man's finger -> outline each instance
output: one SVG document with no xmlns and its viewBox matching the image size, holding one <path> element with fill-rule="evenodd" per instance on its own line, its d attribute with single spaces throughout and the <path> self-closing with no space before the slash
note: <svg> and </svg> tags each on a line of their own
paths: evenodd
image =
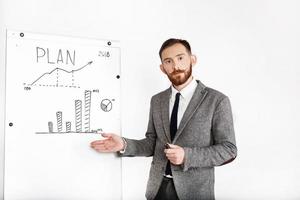
<svg viewBox="0 0 300 200">
<path fill-rule="evenodd" d="M 104 144 L 99 144 L 95 145 L 91 145 L 91 147 L 95 149 L 98 148 L 106 148 L 106 145 Z"/>
<path fill-rule="evenodd" d="M 97 151 L 102 152 L 110 152 L 111 151 L 111 147 L 108 145 L 105 144 L 101 145 L 96 145 L 91 147 Z"/>
<path fill-rule="evenodd" d="M 177 158 L 177 155 L 173 154 L 171 155 L 170 155 L 165 156 L 169 159 L 173 159 Z"/>
<path fill-rule="evenodd" d="M 167 154 L 171 154 L 172 153 L 173 154 L 177 152 L 177 149 L 166 149 L 163 151 Z"/>
<path fill-rule="evenodd" d="M 113 134 L 105 133 L 101 133 L 102 137 L 106 138 L 110 138 L 114 135 Z"/>
<path fill-rule="evenodd" d="M 89 144 L 94 145 L 103 144 L 105 141 L 106 140 L 97 140 L 92 142 Z"/>
<path fill-rule="evenodd" d="M 169 144 L 170 149 L 175 149 L 180 148 L 180 146 L 172 144 Z"/>
<path fill-rule="evenodd" d="M 102 140 L 104 141 L 100 141 L 92 143 L 91 142 L 91 147 L 103 146 L 107 147 L 107 148 L 112 146 L 111 142 L 107 140 Z"/>
<path fill-rule="evenodd" d="M 175 158 L 170 158 L 169 161 L 173 164 L 177 164 L 177 159 Z"/>
</svg>

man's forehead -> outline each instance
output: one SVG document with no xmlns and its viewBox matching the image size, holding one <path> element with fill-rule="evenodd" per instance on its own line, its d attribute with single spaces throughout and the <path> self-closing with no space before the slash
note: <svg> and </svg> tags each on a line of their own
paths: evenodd
<svg viewBox="0 0 300 200">
<path fill-rule="evenodd" d="M 162 59 L 164 59 L 170 57 L 174 57 L 178 55 L 187 54 L 188 54 L 187 50 L 185 46 L 179 43 L 177 43 L 173 45 L 169 47 L 168 47 L 162 51 Z"/>
</svg>

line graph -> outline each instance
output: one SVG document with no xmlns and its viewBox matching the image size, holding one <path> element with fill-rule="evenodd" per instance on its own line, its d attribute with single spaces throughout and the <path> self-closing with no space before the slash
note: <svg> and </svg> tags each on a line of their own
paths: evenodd
<svg viewBox="0 0 300 200">
<path fill-rule="evenodd" d="M 81 67 L 78 68 L 73 70 L 66 70 L 62 68 L 58 68 L 58 67 L 48 72 L 46 72 L 41 75 L 36 79 L 30 83 L 26 84 L 25 82 L 24 85 L 31 86 L 39 86 L 58 87 L 67 87 L 80 88 L 79 86 L 75 86 L 74 82 L 75 80 L 74 76 L 74 72 L 78 72 L 89 66 L 93 63 L 93 61 L 89 61 L 89 62 Z M 63 78 L 64 82 L 65 80 L 64 84 L 61 83 Z M 67 81 L 67 85 L 66 83 Z"/>
</svg>

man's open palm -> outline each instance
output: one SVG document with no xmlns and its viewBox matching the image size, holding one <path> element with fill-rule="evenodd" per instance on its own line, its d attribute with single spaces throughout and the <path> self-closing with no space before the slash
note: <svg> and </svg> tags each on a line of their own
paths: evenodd
<svg viewBox="0 0 300 200">
<path fill-rule="evenodd" d="M 123 139 L 119 136 L 115 134 L 107 133 L 103 133 L 102 136 L 106 139 L 100 140 L 98 140 L 91 142 L 91 147 L 97 151 L 100 152 L 115 152 L 120 151 L 124 149 L 124 144 Z"/>
</svg>

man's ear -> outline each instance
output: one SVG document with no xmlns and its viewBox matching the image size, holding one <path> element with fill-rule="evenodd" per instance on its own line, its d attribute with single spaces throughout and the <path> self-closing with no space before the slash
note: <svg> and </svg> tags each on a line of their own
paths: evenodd
<svg viewBox="0 0 300 200">
<path fill-rule="evenodd" d="M 191 55 L 191 61 L 193 67 L 197 62 L 197 57 L 195 55 Z"/>
<path fill-rule="evenodd" d="M 160 64 L 160 68 L 163 73 L 166 74 L 166 72 L 163 66 L 163 64 Z"/>
</svg>

